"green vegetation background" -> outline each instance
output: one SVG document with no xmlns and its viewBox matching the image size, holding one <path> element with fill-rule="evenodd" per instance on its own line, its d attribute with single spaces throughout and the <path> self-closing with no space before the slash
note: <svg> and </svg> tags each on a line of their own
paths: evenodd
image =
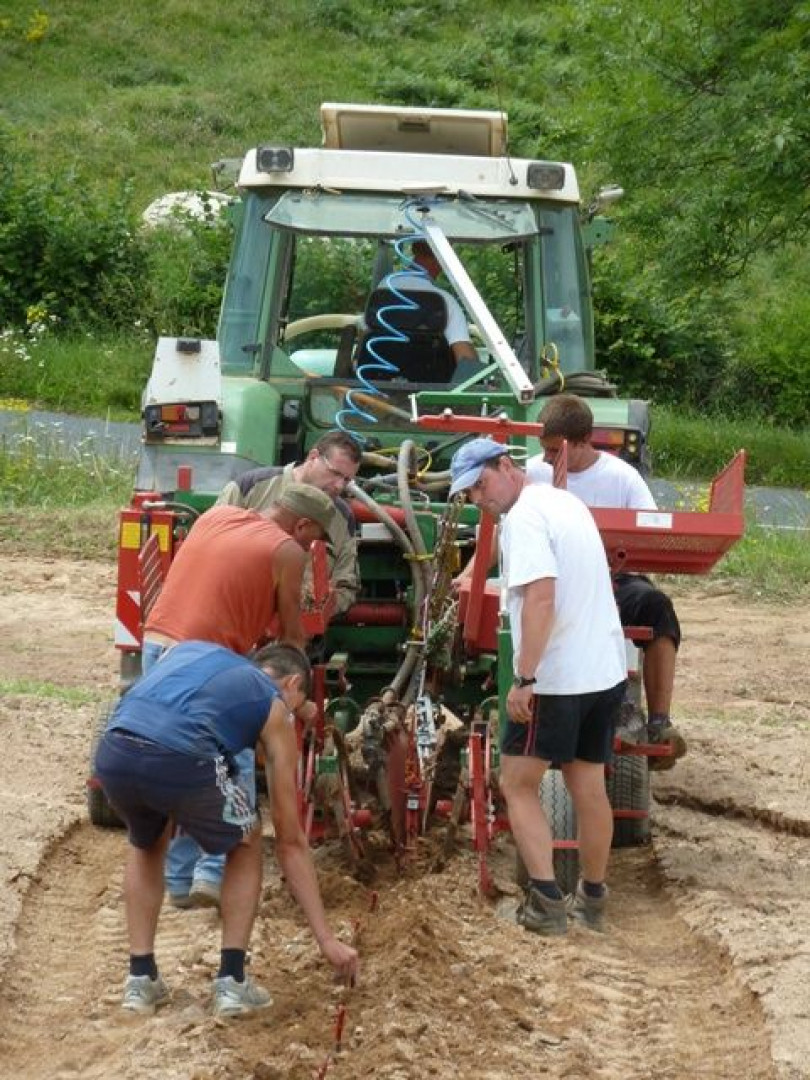
<svg viewBox="0 0 810 1080">
<path fill-rule="evenodd" d="M 810 146 L 806 105 L 810 88 L 810 3 L 803 0 L 560 0 L 552 5 L 499 0 L 445 0 L 439 5 L 403 0 L 393 8 L 376 0 L 236 0 L 226 7 L 211 0 L 75 0 L 47 3 L 4 0 L 0 12 L 0 399 L 21 399 L 68 410 L 123 416 L 136 414 L 156 333 L 213 333 L 227 252 L 228 230 L 200 228 L 185 236 L 146 234 L 137 225 L 142 208 L 165 191 L 211 187 L 211 164 L 261 142 L 318 143 L 318 105 L 325 100 L 504 109 L 509 115 L 512 153 L 575 162 L 585 202 L 602 183 L 620 183 L 627 195 L 612 213 L 619 225 L 616 242 L 597 251 L 594 266 L 598 361 L 625 392 L 654 401 L 654 445 L 662 472 L 708 476 L 741 443 L 749 447 L 752 481 L 808 485 L 810 404 L 810 258 L 808 254 Z"/>
</svg>

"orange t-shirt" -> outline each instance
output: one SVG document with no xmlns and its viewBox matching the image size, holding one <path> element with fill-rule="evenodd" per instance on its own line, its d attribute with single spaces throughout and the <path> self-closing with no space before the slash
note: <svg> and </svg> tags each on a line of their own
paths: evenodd
<svg viewBox="0 0 810 1080">
<path fill-rule="evenodd" d="M 276 614 L 276 582 L 273 569 L 274 553 L 291 538 L 282 528 L 254 511 L 223 505 L 208 510 L 196 522 L 174 558 L 162 590 L 147 619 L 145 630 L 161 633 L 177 641 L 200 640 L 221 645 L 245 655 L 264 637 Z"/>
</svg>

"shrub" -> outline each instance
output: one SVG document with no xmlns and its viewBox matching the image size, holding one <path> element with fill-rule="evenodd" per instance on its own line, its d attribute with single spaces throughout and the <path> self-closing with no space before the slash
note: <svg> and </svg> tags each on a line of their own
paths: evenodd
<svg viewBox="0 0 810 1080">
<path fill-rule="evenodd" d="M 667 293 L 659 277 L 627 272 L 614 252 L 604 251 L 596 258 L 593 272 L 596 348 L 596 365 L 606 369 L 624 394 L 653 399 L 660 403 L 705 407 L 713 399 L 723 378 L 728 356 L 728 344 L 724 328 L 724 300 L 706 293 Z"/>
<path fill-rule="evenodd" d="M 7 134 L 0 130 L 0 326 L 27 326 L 31 309 L 66 328 L 108 327 L 131 323 L 132 313 L 141 307 L 146 264 L 144 243 L 131 226 L 130 192 L 126 186 L 110 199 L 90 195 L 65 177 L 42 178 L 25 166 Z"/>
<path fill-rule="evenodd" d="M 739 290 L 738 303 L 732 323 L 732 333 L 735 339 L 734 356 L 726 372 L 725 391 L 728 402 L 741 402 L 749 413 L 754 412 L 775 423 L 797 427 L 810 424 L 810 344 L 807 337 L 807 327 L 810 323 L 810 260 L 802 249 L 797 246 L 787 248 L 776 257 L 760 260 Z"/>
<path fill-rule="evenodd" d="M 188 215 L 183 219 L 181 228 L 161 227 L 151 230 L 144 238 L 147 250 L 147 280 L 141 317 L 156 334 L 179 336 L 187 335 L 211 338 L 215 336 L 233 233 L 229 218 L 225 215 L 211 221 L 197 220 Z"/>
</svg>

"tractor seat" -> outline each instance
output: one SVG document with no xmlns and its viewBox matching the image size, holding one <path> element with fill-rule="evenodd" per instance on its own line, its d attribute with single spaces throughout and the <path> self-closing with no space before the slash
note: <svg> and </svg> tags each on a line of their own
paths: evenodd
<svg viewBox="0 0 810 1080">
<path fill-rule="evenodd" d="M 401 377 L 412 383 L 448 383 L 454 374 L 454 361 L 444 333 L 447 321 L 445 301 L 441 295 L 429 291 L 401 290 L 417 306 L 407 309 L 401 299 L 390 289 L 378 288 L 370 296 L 365 313 L 365 329 L 360 340 L 355 367 L 378 362 L 368 348 L 368 342 L 375 338 L 391 336 L 390 326 L 408 337 L 406 341 L 381 340 L 373 343 L 376 352 L 397 368 L 400 374 L 381 370 L 372 370 L 367 374 L 371 382 Z M 380 318 L 384 318 L 388 326 L 384 325 Z"/>
</svg>

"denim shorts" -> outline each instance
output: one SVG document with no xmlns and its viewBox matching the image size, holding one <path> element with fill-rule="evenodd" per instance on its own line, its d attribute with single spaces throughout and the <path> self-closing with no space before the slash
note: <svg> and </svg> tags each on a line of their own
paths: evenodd
<svg viewBox="0 0 810 1080">
<path fill-rule="evenodd" d="M 248 791 L 231 775 L 233 766 L 223 757 L 208 759 L 182 753 L 121 730 L 105 732 L 98 746 L 95 772 L 111 805 L 127 825 L 130 843 L 145 850 L 157 843 L 170 819 L 210 854 L 225 854 L 239 844 L 256 826 L 259 819 Z"/>
<path fill-rule="evenodd" d="M 566 764 L 576 759 L 592 763 L 607 763 L 611 760 L 614 737 L 626 685 L 626 679 L 608 690 L 576 695 L 537 695 L 534 699 L 533 717 L 529 723 L 522 724 L 508 719 L 501 735 L 501 749 L 503 754 L 510 756 L 530 756 L 558 764 Z"/>
</svg>

